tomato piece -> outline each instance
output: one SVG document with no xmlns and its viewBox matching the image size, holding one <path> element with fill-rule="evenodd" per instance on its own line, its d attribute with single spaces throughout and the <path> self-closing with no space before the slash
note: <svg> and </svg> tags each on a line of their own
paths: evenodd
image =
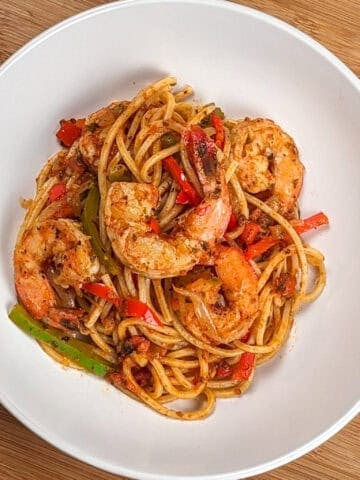
<svg viewBox="0 0 360 480">
<path fill-rule="evenodd" d="M 144 368 L 134 369 L 133 375 L 135 380 L 141 388 L 142 387 L 150 387 L 152 384 L 152 377 L 151 373 L 147 367 L 142 367 Z"/>
<path fill-rule="evenodd" d="M 139 335 L 133 335 L 129 340 L 129 341 L 136 349 L 138 353 L 142 354 L 147 353 L 150 347 L 150 341 L 144 337 Z"/>
<path fill-rule="evenodd" d="M 232 370 L 230 365 L 224 360 L 218 364 L 216 371 L 216 377 L 220 379 L 222 379 L 228 377 L 231 373 Z"/>
<path fill-rule="evenodd" d="M 223 123 L 223 121 L 219 116 L 214 113 L 213 112 L 210 116 L 211 122 L 216 131 L 215 136 L 215 143 L 219 149 L 223 149 L 225 141 L 225 131 Z"/>
<path fill-rule="evenodd" d="M 123 374 L 120 372 L 112 372 L 114 373 L 110 373 L 107 377 L 110 382 L 114 385 L 117 386 L 121 386 L 123 383 Z"/>
<path fill-rule="evenodd" d="M 240 237 L 240 240 L 247 245 L 250 245 L 254 243 L 257 235 L 262 231 L 262 228 L 256 222 L 248 221 L 245 225 L 244 229 Z"/>
<path fill-rule="evenodd" d="M 56 136 L 65 147 L 71 147 L 75 140 L 76 140 L 81 136 L 82 130 L 81 121 L 82 120 L 76 120 L 72 119 L 70 120 L 62 120 L 60 123 L 60 127 L 56 134 Z"/>
<path fill-rule="evenodd" d="M 286 298 L 289 298 L 293 296 L 295 292 L 296 284 L 296 278 L 295 276 L 290 274 L 291 273 L 282 272 L 274 281 L 274 285 L 275 291 Z"/>
</svg>

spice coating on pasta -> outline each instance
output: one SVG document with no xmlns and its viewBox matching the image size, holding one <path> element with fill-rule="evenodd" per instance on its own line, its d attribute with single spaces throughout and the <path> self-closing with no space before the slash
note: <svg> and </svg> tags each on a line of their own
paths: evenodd
<svg viewBox="0 0 360 480">
<path fill-rule="evenodd" d="M 285 344 L 291 330 L 296 312 L 301 304 L 313 301 L 321 294 L 327 280 L 323 255 L 305 243 L 302 237 L 309 231 L 328 224 L 327 216 L 321 212 L 304 219 L 300 219 L 298 201 L 303 182 L 304 167 L 293 139 L 270 119 L 229 119 L 213 102 L 202 106 L 187 99 L 194 93 L 189 85 L 177 91 L 175 78 L 167 77 L 145 87 L 131 100 L 119 99 L 82 119 L 61 120 L 57 136 L 63 148 L 48 160 L 38 176 L 34 198 L 26 203 L 26 214 L 18 234 L 14 254 L 15 284 L 20 304 L 11 309 L 10 317 L 18 326 L 38 340 L 45 352 L 64 365 L 85 369 L 103 377 L 124 393 L 139 400 L 157 412 L 171 418 L 189 420 L 205 418 L 213 412 L 217 399 L 241 395 L 249 388 L 260 365 L 272 359 Z M 193 411 L 175 409 L 171 403 L 178 399 L 197 401 Z"/>
</svg>

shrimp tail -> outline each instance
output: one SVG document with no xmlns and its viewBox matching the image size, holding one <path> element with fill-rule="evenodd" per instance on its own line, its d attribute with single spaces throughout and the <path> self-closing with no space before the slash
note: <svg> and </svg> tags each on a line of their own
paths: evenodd
<svg viewBox="0 0 360 480">
<path fill-rule="evenodd" d="M 55 220 L 51 219 L 36 224 L 25 232 L 21 242 L 15 247 L 14 260 L 15 286 L 19 300 L 27 310 L 35 319 L 40 320 L 55 328 L 67 331 L 78 330 L 84 311 L 80 308 L 64 308 L 59 302 L 58 293 L 55 289 L 56 285 L 65 289 L 79 286 L 82 282 L 91 280 L 98 274 L 99 264 L 93 253 L 89 238 L 83 232 L 78 223 L 65 219 Z"/>
<path fill-rule="evenodd" d="M 191 159 L 194 165 L 205 194 L 215 191 L 216 186 L 216 176 L 218 169 L 217 149 L 215 143 L 211 140 L 200 126 L 194 125 L 183 133 L 183 137 L 182 138 Z"/>
<path fill-rule="evenodd" d="M 48 325 L 52 327 L 60 330 L 69 331 L 78 331 L 80 326 L 80 320 L 85 313 L 83 309 L 79 308 L 58 308 L 50 308 L 48 315 L 44 320 Z"/>
</svg>

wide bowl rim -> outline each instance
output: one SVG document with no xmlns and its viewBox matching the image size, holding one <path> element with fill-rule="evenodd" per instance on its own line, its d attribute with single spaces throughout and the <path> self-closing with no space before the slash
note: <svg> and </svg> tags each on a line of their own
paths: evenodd
<svg viewBox="0 0 360 480">
<path fill-rule="evenodd" d="M 28 415 L 18 409 L 15 402 L 0 390 L 0 400 L 3 406 L 23 424 L 42 439 L 69 455 L 88 464 L 114 474 L 145 480 L 236 480 L 260 474 L 284 465 L 304 455 L 322 444 L 339 431 L 360 412 L 360 399 L 335 422 L 314 438 L 297 448 L 273 460 L 265 462 L 257 466 L 226 473 L 216 473 L 209 475 L 193 475 L 187 476 L 149 473 L 104 462 L 63 440 L 47 430 L 44 426 L 35 424 Z M 86 10 L 61 21 L 42 32 L 26 43 L 6 60 L 0 67 L 0 80 L 7 71 L 33 49 L 57 33 L 71 26 L 84 20 L 103 13 L 118 9 L 127 8 L 137 5 L 144 5 L 166 3 L 203 5 L 226 9 L 258 19 L 288 33 L 299 40 L 318 53 L 344 76 L 360 94 L 360 80 L 354 72 L 325 47 L 308 35 L 278 18 L 249 7 L 225 0 L 123 0 L 113 2 Z"/>
</svg>

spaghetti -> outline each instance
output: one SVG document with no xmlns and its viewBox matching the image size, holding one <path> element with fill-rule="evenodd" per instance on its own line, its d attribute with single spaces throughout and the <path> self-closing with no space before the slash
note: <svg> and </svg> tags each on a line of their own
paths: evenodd
<svg viewBox="0 0 360 480">
<path fill-rule="evenodd" d="M 49 159 L 38 176 L 34 200 L 26 202 L 27 212 L 18 234 L 14 256 L 15 284 L 20 302 L 30 315 L 26 329 L 20 318 L 24 311 L 13 310 L 10 317 L 39 340 L 45 352 L 57 361 L 74 368 L 87 368 L 105 377 L 119 389 L 167 417 L 189 420 L 204 418 L 214 410 L 216 399 L 238 396 L 249 388 L 258 367 L 276 355 L 288 338 L 296 312 L 301 304 L 314 301 L 327 283 L 323 255 L 304 242 L 300 235 L 329 222 L 323 213 L 299 220 L 297 201 L 302 185 L 303 169 L 293 140 L 269 119 L 228 120 L 215 104 L 199 105 L 187 100 L 194 93 L 189 86 L 175 92 L 176 78 L 167 77 L 141 90 L 131 101 L 115 102 L 80 120 L 62 121 L 57 135 L 64 148 Z M 173 407 L 175 399 L 189 402 L 191 409 Z M 311 281 L 308 269 L 315 271 Z"/>
</svg>

